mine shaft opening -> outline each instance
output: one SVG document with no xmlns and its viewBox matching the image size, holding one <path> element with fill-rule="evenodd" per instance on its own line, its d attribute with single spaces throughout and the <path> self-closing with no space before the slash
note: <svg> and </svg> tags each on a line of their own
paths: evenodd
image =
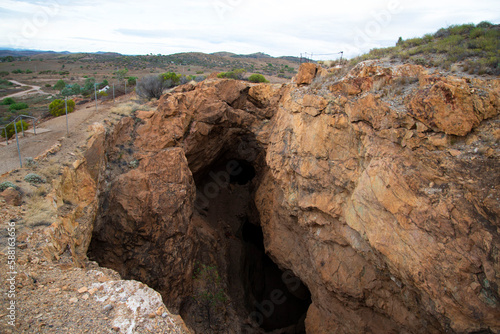
<svg viewBox="0 0 500 334">
<path fill-rule="evenodd" d="M 203 177 L 195 177 L 197 188 L 196 210 L 218 235 L 226 252 L 218 257 L 218 267 L 223 268 L 228 283 L 227 292 L 241 319 L 250 319 L 253 325 L 260 328 L 254 331 L 247 329 L 242 332 L 253 333 L 269 332 L 280 329 L 280 333 L 305 333 L 304 323 L 307 311 L 311 303 L 311 295 L 306 286 L 289 270 L 282 270 L 265 251 L 264 236 L 260 222 L 260 217 L 254 202 L 254 196 L 259 180 L 256 169 L 250 161 L 225 159 L 214 164 L 203 173 Z"/>
</svg>

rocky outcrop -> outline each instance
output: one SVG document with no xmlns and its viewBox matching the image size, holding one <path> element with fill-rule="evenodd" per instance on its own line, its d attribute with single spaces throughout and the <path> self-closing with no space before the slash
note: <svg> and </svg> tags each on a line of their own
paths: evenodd
<svg viewBox="0 0 500 334">
<path fill-rule="evenodd" d="M 93 217 L 95 205 L 90 199 L 98 193 L 100 210 L 94 227 L 78 232 L 70 219 L 63 232 L 78 255 L 88 246 L 89 231 L 94 231 L 90 252 L 103 265 L 116 269 L 123 277 L 141 280 L 159 291 L 172 311 L 192 315 L 191 328 L 201 331 L 194 282 L 197 263 L 214 264 L 222 276 L 219 287 L 231 301 L 218 309 L 227 332 L 260 332 L 279 328 L 250 313 L 267 285 L 252 287 L 245 264 L 252 263 L 261 269 L 266 267 L 247 254 L 260 254 L 256 226 L 262 229 L 265 252 L 275 264 L 310 290 L 301 294 L 287 286 L 297 303 L 310 302 L 304 324 L 307 333 L 464 333 L 480 331 L 500 332 L 500 251 L 499 121 L 500 81 L 446 77 L 415 65 L 389 66 L 364 62 L 339 79 L 337 69 L 327 71 L 312 64 L 303 65 L 293 83 L 281 86 L 216 79 L 181 87 L 159 99 L 156 113 L 138 112 L 135 117 L 125 119 L 102 141 L 107 160 L 106 172 L 100 159 L 84 161 L 87 172 L 79 176 L 77 167 L 69 179 L 89 180 L 87 217 Z M 288 332 L 299 331 L 298 325 L 289 325 Z M 261 282 L 272 281 L 266 275 Z"/>
<path fill-rule="evenodd" d="M 270 169 L 257 194 L 257 203 L 265 236 L 267 250 L 279 264 L 294 271 L 311 290 L 313 301 L 306 322 L 308 333 L 362 333 L 367 327 L 376 332 L 467 332 L 487 328 L 497 332 L 500 328 L 499 289 L 499 207 L 498 134 L 494 128 L 498 125 L 499 81 L 462 80 L 427 74 L 423 69 L 415 73 L 420 84 L 409 88 L 403 104 L 395 104 L 395 99 L 382 96 L 381 91 L 402 76 L 400 71 L 362 64 L 354 78 L 349 76 L 329 87 L 332 93 L 323 96 L 330 101 L 325 112 L 294 112 L 305 105 L 298 96 L 310 94 L 311 88 L 293 89 L 281 99 L 283 106 L 276 115 L 266 158 Z M 298 107 L 286 108 L 296 102 Z"/>
<path fill-rule="evenodd" d="M 105 129 L 102 125 L 94 125 L 93 134 L 88 143 L 88 147 L 83 160 L 74 161 L 73 166 L 65 168 L 60 178 L 55 182 L 54 189 L 48 197 L 57 213 L 56 221 L 46 230 L 48 240 L 45 250 L 46 257 L 50 259 L 58 259 L 69 248 L 75 266 L 82 267 L 91 241 L 93 226 L 98 210 L 98 184 L 105 167 L 105 153 L 104 149 Z"/>
</svg>

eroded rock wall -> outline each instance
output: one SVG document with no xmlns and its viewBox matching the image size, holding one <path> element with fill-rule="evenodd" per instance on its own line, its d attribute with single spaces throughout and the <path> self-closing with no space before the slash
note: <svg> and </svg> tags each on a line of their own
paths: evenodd
<svg viewBox="0 0 500 334">
<path fill-rule="evenodd" d="M 85 159 L 86 172 L 78 176 L 78 166 L 72 175 L 89 183 L 89 199 L 99 193 L 99 210 L 95 224 L 75 234 L 72 223 L 60 229 L 70 242 L 62 243 L 57 250 L 73 242 L 77 255 L 85 251 L 93 231 L 92 254 L 100 254 L 100 263 L 156 288 L 174 313 L 184 307 L 193 293 L 193 273 L 197 261 L 214 261 L 221 269 L 230 266 L 229 258 L 237 254 L 234 231 L 221 229 L 195 203 L 204 193 L 204 181 L 215 165 L 236 159 L 251 163 L 257 174 L 247 190 L 255 213 L 252 221 L 262 226 L 266 252 L 282 270 L 291 270 L 310 290 L 312 302 L 305 321 L 307 333 L 465 333 L 482 330 L 500 331 L 500 307 L 499 220 L 500 206 L 499 129 L 500 81 L 449 77 L 412 65 L 393 66 L 363 62 L 340 79 L 336 69 L 327 71 L 310 64 L 303 66 L 294 82 L 287 85 L 256 85 L 230 80 L 210 80 L 198 84 L 182 86 L 161 98 L 156 113 L 139 112 L 133 117 L 124 119 L 102 142 L 105 159 Z M 251 320 L 242 319 L 241 307 L 223 314 L 228 323 L 237 318 L 252 326 Z M 88 217 L 94 216 L 95 201 L 85 202 L 90 209 Z M 234 324 L 225 329 L 237 333 L 243 328 Z M 229 185 L 223 196 L 230 197 L 233 189 Z"/>
<path fill-rule="evenodd" d="M 265 236 L 266 248 L 278 264 L 291 269 L 307 284 L 314 298 L 306 322 L 308 333 L 334 333 L 391 332 L 426 333 L 452 331 L 465 332 L 489 328 L 494 332 L 500 330 L 499 289 L 499 237 L 500 189 L 498 113 L 500 104 L 498 80 L 472 80 L 429 74 L 419 66 L 389 68 L 363 64 L 339 81 L 329 85 L 328 78 L 317 77 L 310 86 L 289 88 L 274 119 L 266 159 L 270 170 L 257 194 L 257 203 Z M 405 89 L 397 96 L 391 95 L 398 89 Z"/>
</svg>

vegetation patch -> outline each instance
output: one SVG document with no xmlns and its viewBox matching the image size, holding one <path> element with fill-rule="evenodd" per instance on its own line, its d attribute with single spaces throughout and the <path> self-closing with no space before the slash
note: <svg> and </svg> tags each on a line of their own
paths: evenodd
<svg viewBox="0 0 500 334">
<path fill-rule="evenodd" d="M 500 75 L 500 25 L 494 25 L 488 22 L 482 22 L 477 25 L 472 24 L 454 25 L 440 29 L 435 34 L 427 34 L 422 37 L 404 40 L 400 37 L 395 46 L 387 48 L 373 49 L 368 53 L 352 60 L 350 64 L 354 65 L 361 61 L 373 59 L 389 58 L 393 60 L 408 61 L 421 65 L 439 67 L 450 71 L 453 63 L 463 62 L 462 71 L 472 74 L 480 74 Z"/>
<path fill-rule="evenodd" d="M 37 174 L 32 173 L 28 173 L 24 178 L 24 182 L 25 181 L 31 184 L 41 184 L 46 182 L 45 178 Z"/>
<path fill-rule="evenodd" d="M 15 134 L 16 130 L 13 123 L 9 123 L 5 128 L 6 129 L 0 129 L 0 134 L 4 139 L 5 137 L 5 132 L 7 132 L 7 138 L 10 138 Z M 23 131 L 24 130 L 28 129 L 28 124 L 24 121 L 17 121 L 16 124 L 17 131 L 18 133 Z"/>
<path fill-rule="evenodd" d="M 9 109 L 10 111 L 14 111 L 21 110 L 29 108 L 28 104 L 23 102 L 19 103 L 14 103 L 9 105 Z"/>
<path fill-rule="evenodd" d="M 251 82 L 256 83 L 268 83 L 269 81 L 261 74 L 253 74 L 247 79 Z"/>
<path fill-rule="evenodd" d="M 0 183 L 0 192 L 2 192 L 8 188 L 11 187 L 15 189 L 16 189 L 20 188 L 11 182 L 7 181 Z"/>
<path fill-rule="evenodd" d="M 49 106 L 49 110 L 50 114 L 56 117 L 60 116 L 66 113 L 66 107 L 65 100 L 57 99 L 53 101 L 52 101 Z M 74 100 L 68 100 L 67 103 L 67 109 L 68 113 L 74 112 L 75 104 Z"/>
</svg>

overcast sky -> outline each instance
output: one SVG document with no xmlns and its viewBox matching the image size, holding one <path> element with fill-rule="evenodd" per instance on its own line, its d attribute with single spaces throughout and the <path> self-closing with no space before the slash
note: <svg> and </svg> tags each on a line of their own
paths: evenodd
<svg viewBox="0 0 500 334">
<path fill-rule="evenodd" d="M 400 35 L 404 38 L 418 37 L 453 24 L 478 23 L 485 20 L 496 24 L 500 23 L 500 0 L 347 0 L 342 2 L 315 0 L 304 1 L 250 0 L 132 0 L 0 0 L 0 47 L 78 52 L 112 51 L 127 54 L 168 54 L 192 51 L 210 52 L 227 51 L 241 54 L 263 52 L 273 56 L 311 54 L 316 59 L 337 59 L 335 53 L 343 50 L 348 57 L 359 55 L 375 47 L 393 46 Z"/>
</svg>

